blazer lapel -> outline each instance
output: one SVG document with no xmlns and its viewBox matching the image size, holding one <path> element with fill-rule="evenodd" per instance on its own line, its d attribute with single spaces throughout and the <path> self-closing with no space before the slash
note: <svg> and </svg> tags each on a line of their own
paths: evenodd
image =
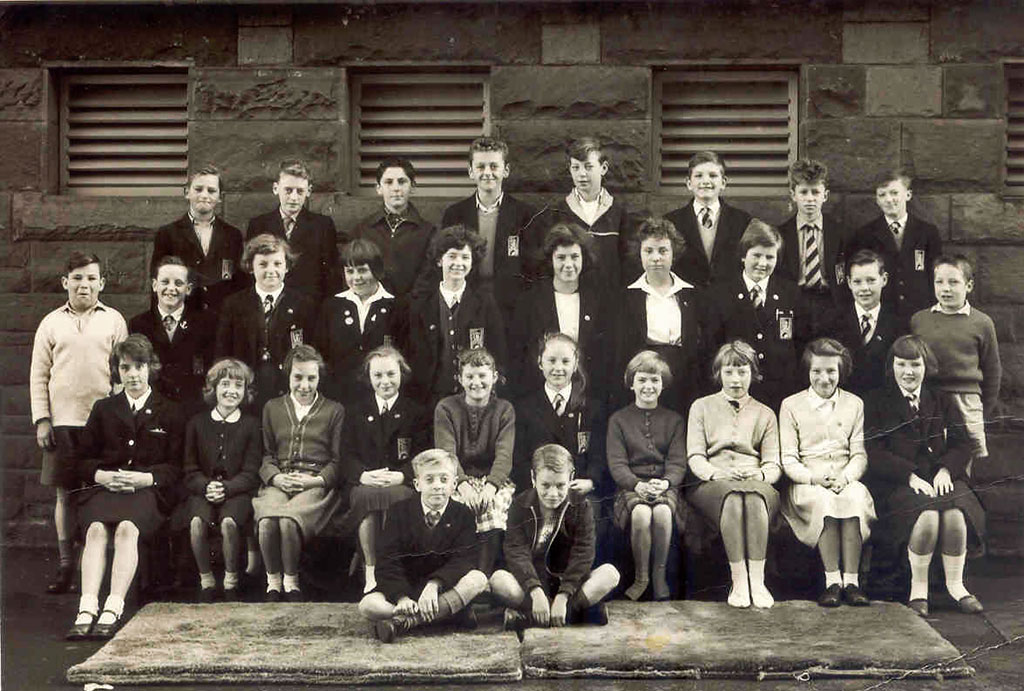
<svg viewBox="0 0 1024 691">
<path fill-rule="evenodd" d="M 703 242 L 700 235 L 699 223 L 693 208 L 692 200 L 685 207 L 683 213 L 685 221 L 682 229 L 679 229 L 685 239 L 687 246 L 692 247 L 696 250 L 696 254 L 699 258 L 705 268 L 710 268 L 710 258 L 705 254 L 704 249 Z M 712 249 L 712 256 L 714 253 L 714 246 Z"/>
<path fill-rule="evenodd" d="M 117 417 L 128 429 L 135 429 L 135 417 L 131 409 L 127 394 L 122 391 L 118 394 L 116 403 L 113 408 Z"/>
</svg>

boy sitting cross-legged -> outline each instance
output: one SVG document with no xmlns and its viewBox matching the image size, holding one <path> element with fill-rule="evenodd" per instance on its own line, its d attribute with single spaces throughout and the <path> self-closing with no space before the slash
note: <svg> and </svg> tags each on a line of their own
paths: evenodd
<svg viewBox="0 0 1024 691">
<path fill-rule="evenodd" d="M 607 613 L 602 601 L 619 583 L 619 573 L 613 565 L 605 564 L 593 568 L 595 552 L 595 531 L 593 513 L 585 500 L 570 502 L 569 491 L 573 475 L 573 458 L 565 448 L 556 444 L 547 444 L 534 451 L 532 462 L 533 488 L 516 496 L 510 510 L 504 552 L 508 570 L 496 570 L 490 580 L 492 593 L 509 607 L 505 614 L 505 629 L 518 629 L 528 624 L 536 626 L 561 626 L 578 622 L 607 623 Z"/>
<path fill-rule="evenodd" d="M 462 504 L 450 500 L 455 487 L 458 466 L 453 455 L 439 449 L 429 449 L 413 457 L 414 485 L 418 495 L 390 505 L 378 546 L 375 589 L 364 597 L 359 605 L 359 612 L 373 622 L 376 636 L 385 643 L 417 626 L 449 618 L 462 612 L 461 621 L 467 628 L 475 628 L 475 618 L 468 604 L 487 587 L 487 576 L 474 568 L 478 562 L 475 518 L 472 511 Z"/>
</svg>

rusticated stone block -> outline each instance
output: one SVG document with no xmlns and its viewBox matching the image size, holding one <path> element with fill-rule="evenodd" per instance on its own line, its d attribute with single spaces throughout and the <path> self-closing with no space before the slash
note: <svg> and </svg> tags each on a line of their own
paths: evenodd
<svg viewBox="0 0 1024 691">
<path fill-rule="evenodd" d="M 599 138 L 611 164 L 605 184 L 614 191 L 642 191 L 648 184 L 647 174 L 651 143 L 650 123 L 646 121 L 543 120 L 525 121 L 512 121 L 497 122 L 498 136 L 515 144 L 515 172 L 507 184 L 510 191 L 567 191 L 572 187 L 565 150 L 568 143 L 581 136 L 595 136 Z"/>
<path fill-rule="evenodd" d="M 41 466 L 41 451 L 38 447 L 34 435 L 10 435 L 4 434 L 2 440 L 3 447 L 2 451 L 3 465 L 4 469 L 19 469 L 38 470 Z M 31 484 L 38 486 L 38 482 L 26 484 L 26 488 Z"/>
<path fill-rule="evenodd" d="M 341 141 L 348 139 L 348 126 L 337 122 L 263 121 L 230 122 L 196 121 L 190 127 L 190 159 L 215 161 L 225 173 L 225 188 L 234 191 L 268 191 L 277 176 L 279 163 L 286 158 L 299 158 L 305 160 L 310 167 L 315 188 L 320 191 L 333 191 L 340 177 Z"/>
<path fill-rule="evenodd" d="M 272 180 L 267 180 L 264 191 L 258 192 L 230 194 L 225 197 L 224 202 L 223 216 L 224 220 L 238 228 L 245 233 L 250 219 L 273 210 L 278 207 L 278 199 L 272 192 Z M 307 205 L 310 210 L 317 213 L 328 213 L 325 209 L 330 203 L 333 198 L 333 193 L 320 193 L 314 192 Z"/>
<path fill-rule="evenodd" d="M 649 69 L 636 67 L 580 66 L 550 67 L 496 67 L 491 74 L 491 100 L 493 117 L 500 120 L 546 118 L 641 119 L 649 116 L 649 96 L 650 90 Z"/>
<path fill-rule="evenodd" d="M 0 414 L 7 415 L 30 415 L 31 411 L 28 385 L 22 386 L 6 386 L 0 387 Z M 27 334 L 18 334 L 23 336 Z M 33 334 L 29 334 L 30 338 Z"/>
<path fill-rule="evenodd" d="M 956 240 L 970 242 L 987 241 L 1024 243 L 1024 200 L 1016 198 L 1006 198 L 993 194 L 953 194 L 952 199 L 952 237 Z"/>
<path fill-rule="evenodd" d="M 339 100 L 344 92 L 344 70 L 315 69 L 283 70 L 261 69 L 232 70 L 212 69 L 199 71 L 193 83 L 192 119 L 213 120 L 337 120 L 339 115 Z"/>
<path fill-rule="evenodd" d="M 798 58 L 808 63 L 838 61 L 841 51 L 841 15 L 826 4 L 804 4 L 799 9 L 799 21 L 794 21 L 794 9 L 784 3 L 762 3 L 749 0 L 729 3 L 664 3 L 640 5 L 621 3 L 603 14 L 601 21 L 602 63 L 634 64 L 677 59 L 710 59 L 743 58 L 765 59 Z"/>
<path fill-rule="evenodd" d="M 977 305 L 992 318 L 996 328 L 997 338 L 1001 345 L 1020 343 L 1018 335 L 1024 326 L 1024 305 L 1014 304 L 994 304 Z"/>
<path fill-rule="evenodd" d="M 0 120 L 38 120 L 43 119 L 44 113 L 43 107 L 44 103 L 43 93 L 44 89 L 44 71 L 37 69 L 0 69 Z"/>
<path fill-rule="evenodd" d="M 596 21 L 570 24 L 545 24 L 542 28 L 542 63 L 547 64 L 583 64 L 600 62 L 600 49 L 601 43 L 600 26 Z"/>
<path fill-rule="evenodd" d="M 0 122 L 0 160 L 4 161 L 0 169 L 0 191 L 7 190 L 39 189 L 42 183 L 42 155 L 45 132 L 45 124 L 41 122 Z"/>
<path fill-rule="evenodd" d="M 103 262 L 105 286 L 100 299 L 106 302 L 110 294 L 122 293 L 144 293 L 150 290 L 147 269 L 153 246 L 148 242 L 87 242 L 65 243 L 33 242 L 31 263 L 32 289 L 33 293 L 64 293 L 61 281 L 69 254 L 74 251 L 95 252 Z"/>
<path fill-rule="evenodd" d="M 935 195 L 915 194 L 908 206 L 911 212 L 924 220 L 937 226 L 943 241 L 949 237 L 950 211 L 950 201 L 948 195 Z M 847 230 L 853 231 L 878 217 L 881 213 L 873 195 L 855 194 L 845 195 L 843 210 Z"/>
<path fill-rule="evenodd" d="M 0 321 L 6 332 L 34 332 L 42 318 L 51 311 L 61 306 L 66 300 L 66 294 L 62 297 L 56 294 L 45 295 L 31 294 L 5 294 L 0 296 Z"/>
<path fill-rule="evenodd" d="M 292 22 L 292 10 L 291 6 L 272 5 L 270 6 L 256 6 L 240 7 L 238 11 L 238 27 L 277 26 L 290 26 Z"/>
<path fill-rule="evenodd" d="M 939 2 L 933 4 L 931 22 L 931 57 L 934 62 L 996 62 L 1000 57 L 1024 55 L 1024 20 L 1019 2 L 1015 0 L 991 0 L 987 2 Z"/>
<path fill-rule="evenodd" d="M 147 291 L 143 293 L 114 293 L 106 294 L 103 298 L 104 302 L 118 311 L 128 319 L 135 315 L 150 309 L 151 299 L 151 294 L 147 287 Z"/>
<path fill-rule="evenodd" d="M 9 521 L 19 514 L 22 508 L 24 489 L 27 478 L 25 473 L 6 470 L 3 472 L 2 485 L 3 507 L 2 517 L 4 521 Z"/>
<path fill-rule="evenodd" d="M 21 415 L 17 416 L 11 415 L 0 416 L 0 431 L 6 434 L 13 434 L 30 435 L 35 433 L 35 426 L 32 424 L 31 415 Z"/>
<path fill-rule="evenodd" d="M 878 63 L 882 64 L 923 63 L 928 61 L 929 49 L 929 25 L 924 22 L 902 22 L 896 23 L 874 22 L 848 23 L 843 25 L 842 60 L 846 63 Z"/>
<path fill-rule="evenodd" d="M 106 60 L 113 63 L 121 61 L 142 64 L 153 61 L 171 61 L 192 60 L 197 65 L 236 65 L 237 23 L 234 8 L 226 5 L 194 4 L 188 7 L 164 5 L 135 5 L 127 12 L 122 5 L 91 5 L 85 6 L 24 6 L 7 8 L 4 15 L 4 35 L 16 39 L 0 41 L 0 65 L 35 67 L 46 61 Z"/>
<path fill-rule="evenodd" d="M 1024 265 L 1024 247 L 1004 246 L 964 245 L 957 247 L 957 251 L 963 253 L 971 259 L 974 266 L 975 276 L 975 289 L 971 297 L 972 301 L 977 301 L 979 305 L 988 302 L 1019 302 L 1024 294 L 1024 273 L 1019 268 Z"/>
<path fill-rule="evenodd" d="M 806 69 L 806 116 L 812 118 L 847 117 L 863 115 L 865 107 L 866 91 L 866 68 L 858 65 L 808 65 Z"/>
<path fill-rule="evenodd" d="M 1000 167 L 991 163 L 1002 160 L 1005 143 L 1005 125 L 997 121 L 952 121 L 930 120 L 926 121 L 909 121 L 903 124 L 903 142 L 904 162 L 912 167 L 915 173 L 915 184 L 935 190 L 965 191 L 973 189 L 993 189 L 999 184 L 1001 177 Z"/>
<path fill-rule="evenodd" d="M 29 260 L 29 247 L 27 243 L 9 243 L 5 242 L 0 244 L 0 267 L 9 268 L 24 268 L 28 266 Z"/>
<path fill-rule="evenodd" d="M 843 19 L 847 22 L 888 22 L 911 21 L 929 21 L 929 3 L 922 0 L 911 2 L 904 0 L 846 0 L 844 4 Z"/>
<path fill-rule="evenodd" d="M 1002 66 L 998 64 L 988 65 L 948 65 L 944 66 L 943 115 L 947 117 L 966 118 L 1002 118 L 1005 112 L 1004 77 Z"/>
<path fill-rule="evenodd" d="M 151 238 L 157 228 L 183 215 L 187 210 L 187 203 L 182 197 L 84 197 L 27 193 L 16 193 L 13 198 L 13 235 L 16 240 L 123 240 Z"/>
<path fill-rule="evenodd" d="M 901 115 L 936 116 L 942 113 L 942 68 L 935 66 L 867 67 L 867 114 L 877 116 L 897 116 Z"/>
<path fill-rule="evenodd" d="M 0 243 L 8 243 L 11 239 L 11 194 L 0 191 Z M 0 261 L 2 263 L 3 251 L 0 251 Z"/>
<path fill-rule="evenodd" d="M 830 188 L 836 190 L 861 190 L 872 189 L 876 175 L 899 160 L 900 150 L 900 125 L 897 121 L 851 118 L 809 121 L 800 126 L 807 156 L 823 161 L 830 169 Z"/>
<path fill-rule="evenodd" d="M 287 64 L 292 61 L 293 48 L 291 27 L 271 26 L 248 27 L 240 26 L 238 30 L 238 61 L 240 65 L 256 65 Z"/>
<path fill-rule="evenodd" d="M 30 288 L 29 271 L 23 268 L 0 268 L 0 293 L 22 293 L 29 292 Z"/>
<path fill-rule="evenodd" d="M 294 64 L 299 65 L 329 65 L 364 62 L 422 60 L 435 64 L 446 61 L 486 61 L 498 64 L 537 63 L 541 55 L 541 35 L 540 12 L 531 7 L 506 4 L 459 4 L 431 5 L 391 5 L 303 6 L 294 8 Z"/>
<path fill-rule="evenodd" d="M 0 385 L 24 385 L 29 383 L 29 375 L 32 347 L 27 345 L 0 347 L 0 361 L 3 365 L 0 369 Z"/>
</svg>

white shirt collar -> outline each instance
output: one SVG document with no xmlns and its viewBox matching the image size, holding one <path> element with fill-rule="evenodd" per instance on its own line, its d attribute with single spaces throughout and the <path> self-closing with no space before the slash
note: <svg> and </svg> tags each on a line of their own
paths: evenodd
<svg viewBox="0 0 1024 691">
<path fill-rule="evenodd" d="M 856 301 L 854 304 L 858 322 L 862 321 L 864 315 L 867 314 L 870 318 L 872 324 L 876 324 L 880 313 L 881 303 L 880 303 L 870 310 L 864 310 Z"/>
<path fill-rule="evenodd" d="M 969 301 L 966 299 L 964 305 L 955 312 L 950 314 L 960 314 L 969 316 L 971 313 L 971 307 Z M 929 310 L 933 312 L 944 313 L 942 309 L 938 303 L 935 303 Z"/>
<path fill-rule="evenodd" d="M 755 282 L 744 273 L 741 274 L 748 294 L 756 284 L 759 288 L 763 298 L 767 295 L 767 288 L 770 276 L 758 282 Z"/>
<path fill-rule="evenodd" d="M 317 393 L 312 403 L 307 406 L 299 403 L 295 398 L 293 393 L 288 394 L 295 409 L 296 417 L 300 420 L 304 419 L 309 413 L 313 406 L 315 406 L 319 398 L 319 393 Z"/>
<path fill-rule="evenodd" d="M 639 289 L 650 295 L 658 297 L 668 297 L 686 288 L 693 288 L 693 285 L 685 281 L 673 272 L 670 273 L 672 284 L 667 294 L 662 295 L 653 288 L 649 283 L 645 272 L 641 276 L 628 286 L 629 289 Z"/>
<path fill-rule="evenodd" d="M 481 200 L 477 192 L 474 196 L 477 209 L 486 213 L 493 213 L 499 210 L 503 200 L 504 192 L 501 192 L 493 204 L 489 206 L 484 204 Z"/>
<path fill-rule="evenodd" d="M 375 393 L 374 396 L 379 415 L 383 413 L 383 408 L 386 402 L 389 411 L 394 409 L 400 394 L 396 394 L 393 398 L 385 400 Z"/>
<path fill-rule="evenodd" d="M 446 289 L 442 281 L 439 285 L 439 290 L 442 297 L 450 309 L 455 302 L 460 302 L 464 293 L 467 284 L 464 281 L 461 288 L 457 291 L 453 292 Z"/>
<path fill-rule="evenodd" d="M 378 282 L 378 288 L 369 298 L 364 304 L 369 305 L 379 300 L 393 298 L 394 296 L 387 291 L 382 284 Z M 335 295 L 335 297 L 348 299 L 357 305 L 361 303 L 362 301 L 351 288 Z"/>
<path fill-rule="evenodd" d="M 175 324 L 179 324 L 181 320 L 184 310 L 184 304 L 173 312 L 169 313 L 165 312 L 162 307 L 158 306 L 158 311 L 162 322 L 168 315 L 174 317 Z"/>
<path fill-rule="evenodd" d="M 706 206 L 710 211 L 713 220 L 717 219 L 719 214 L 721 205 L 720 200 L 716 198 L 715 200 Z M 694 197 L 693 204 L 693 209 L 699 223 L 701 216 L 701 210 L 706 207 L 704 204 L 700 203 L 696 197 Z"/>
<path fill-rule="evenodd" d="M 823 217 L 819 212 L 818 216 L 811 220 L 803 220 L 798 213 L 795 221 L 798 231 L 801 231 L 805 225 L 809 225 L 816 226 L 819 230 L 823 229 Z"/>
<path fill-rule="evenodd" d="M 279 205 L 279 212 L 283 222 L 285 222 L 290 219 L 297 223 L 297 216 L 301 213 L 302 209 L 296 212 L 294 216 L 290 216 L 284 212 L 284 211 Z"/>
<path fill-rule="evenodd" d="M 839 387 L 837 387 L 833 394 L 827 399 L 821 398 L 810 386 L 807 390 L 809 395 L 808 401 L 813 409 L 818 410 L 828 402 L 835 404 L 838 404 L 839 391 Z"/>
<path fill-rule="evenodd" d="M 146 405 L 152 393 L 152 387 L 148 387 L 145 393 L 137 399 L 132 397 L 127 391 L 125 391 L 126 397 L 129 403 L 131 410 L 136 412 L 142 410 Z"/>
<path fill-rule="evenodd" d="M 901 217 L 896 219 L 891 219 L 885 216 L 885 222 L 890 228 L 893 222 L 899 222 L 899 230 L 900 234 L 904 233 L 906 229 L 908 217 L 909 213 L 904 213 Z"/>
<path fill-rule="evenodd" d="M 567 404 L 571 395 L 572 387 L 571 383 L 561 389 L 556 390 L 551 388 L 546 382 L 544 388 L 545 393 L 553 408 L 555 397 L 560 394 L 563 398 L 563 404 Z"/>
<path fill-rule="evenodd" d="M 444 506 L 439 509 L 432 509 L 427 506 L 422 500 L 422 494 L 421 497 L 421 505 L 423 512 L 425 518 L 429 512 L 433 511 L 437 511 L 442 517 L 447 509 L 448 503 L 452 500 L 450 499 L 445 502 Z"/>
<path fill-rule="evenodd" d="M 226 417 L 221 417 L 221 416 L 216 406 L 211 409 L 210 417 L 216 422 L 236 423 L 241 417 L 241 412 L 240 408 L 237 408 Z"/>
<path fill-rule="evenodd" d="M 280 296 L 284 289 L 283 285 L 275 291 L 269 293 L 265 292 L 259 288 L 255 287 L 256 292 L 260 300 L 261 304 L 265 302 L 267 294 L 268 295 L 272 296 L 274 305 L 276 306 L 279 300 Z"/>
<path fill-rule="evenodd" d="M 212 226 L 216 218 L 213 214 L 208 221 L 199 221 L 192 213 L 190 208 L 187 213 L 190 220 L 194 226 L 200 223 L 208 224 Z"/>
<path fill-rule="evenodd" d="M 914 396 L 918 405 L 920 405 L 921 397 L 921 390 L 923 388 L 919 385 L 916 389 L 912 391 L 908 391 L 903 388 L 899 386 L 900 393 L 904 398 L 908 398 L 912 395 Z"/>
</svg>

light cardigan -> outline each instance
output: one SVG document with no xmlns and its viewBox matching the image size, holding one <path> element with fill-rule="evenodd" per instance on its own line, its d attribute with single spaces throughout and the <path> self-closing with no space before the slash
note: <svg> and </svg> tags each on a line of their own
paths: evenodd
<svg viewBox="0 0 1024 691">
<path fill-rule="evenodd" d="M 44 316 L 35 334 L 30 371 L 31 420 L 35 423 L 48 418 L 54 426 L 85 426 L 94 402 L 111 394 L 109 359 L 113 346 L 126 338 L 128 334 L 127 324 L 119 311 L 98 302 L 86 315 L 77 315 L 68 303 Z"/>
<path fill-rule="evenodd" d="M 836 393 L 836 404 L 834 410 L 827 414 L 812 408 L 809 389 L 785 398 L 781 405 L 779 421 L 782 467 L 787 476 L 797 483 L 811 484 L 813 473 L 841 474 L 848 481 L 859 480 L 866 471 L 867 463 L 863 434 L 864 416 L 862 399 L 840 388 Z"/>
<path fill-rule="evenodd" d="M 273 477 L 282 472 L 304 472 L 322 477 L 328 490 L 342 482 L 341 463 L 344 408 L 336 402 L 319 395 L 306 416 L 299 422 L 290 393 L 268 401 L 265 405 L 262 418 L 264 455 L 259 474 L 264 484 L 269 486 Z"/>
<path fill-rule="evenodd" d="M 687 427 L 687 449 L 689 470 L 700 479 L 708 482 L 716 471 L 736 469 L 754 469 L 763 471 L 765 483 L 774 484 L 781 476 L 779 437 L 775 414 L 770 408 L 749 396 L 740 405 L 739 410 L 734 409 L 725 393 L 720 392 L 697 399 L 691 406 Z"/>
</svg>

